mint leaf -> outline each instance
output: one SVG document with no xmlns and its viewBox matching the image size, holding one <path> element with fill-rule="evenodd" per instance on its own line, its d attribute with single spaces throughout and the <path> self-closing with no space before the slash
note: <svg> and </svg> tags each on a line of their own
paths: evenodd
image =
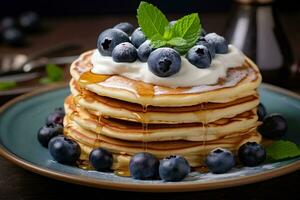
<svg viewBox="0 0 300 200">
<path fill-rule="evenodd" d="M 172 34 L 173 34 L 171 30 L 171 28 L 172 27 L 169 26 L 165 27 L 165 29 L 163 37 L 164 40 L 170 40 L 172 38 Z"/>
<path fill-rule="evenodd" d="M 139 25 L 147 38 L 151 38 L 155 35 L 159 35 L 163 36 L 165 31 L 165 27 L 167 27 L 169 23 L 165 15 L 156 7 L 151 4 L 142 1 L 139 6 L 137 10 L 137 16 Z"/>
<path fill-rule="evenodd" d="M 0 90 L 6 90 L 11 89 L 17 86 L 17 83 L 13 81 L 10 81 L 6 82 L 0 82 Z"/>
<path fill-rule="evenodd" d="M 49 84 L 55 82 L 61 81 L 62 80 L 64 76 L 64 73 L 63 68 L 62 70 L 59 66 L 52 64 L 48 64 L 47 63 L 46 68 L 47 77 L 42 78 L 39 82 L 43 84 Z"/>
<path fill-rule="evenodd" d="M 275 142 L 266 148 L 268 159 L 272 161 L 276 161 L 285 159 L 290 158 L 292 158 L 300 156 L 300 149 L 295 143 L 288 141 L 280 140 Z"/>
<path fill-rule="evenodd" d="M 151 40 L 151 44 L 152 48 L 157 49 L 155 48 L 159 48 L 165 46 L 166 46 L 167 42 L 168 41 L 160 40 Z"/>
<path fill-rule="evenodd" d="M 186 40 L 180 37 L 176 37 L 174 38 L 173 38 L 168 41 L 167 40 L 167 44 L 171 45 L 172 46 L 183 46 L 187 44 Z"/>
<path fill-rule="evenodd" d="M 177 49 L 175 46 L 175 49 L 182 53 L 182 54 L 187 52 L 187 50 L 191 48 L 196 43 L 199 38 L 199 35 L 201 31 L 200 19 L 197 13 L 194 13 L 189 15 L 185 16 L 178 20 L 176 22 L 171 28 L 171 30 L 173 33 L 173 37 L 178 37 L 182 38 L 186 41 L 186 45 L 181 45 Z"/>
<path fill-rule="evenodd" d="M 151 39 L 150 37 L 151 43 L 152 48 L 158 48 L 166 45 L 168 43 L 164 40 L 163 36 L 162 36 L 158 34 L 154 35 Z"/>
</svg>

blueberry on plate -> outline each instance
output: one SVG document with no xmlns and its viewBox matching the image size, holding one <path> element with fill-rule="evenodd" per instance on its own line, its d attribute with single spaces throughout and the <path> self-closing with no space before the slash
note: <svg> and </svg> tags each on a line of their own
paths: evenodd
<svg viewBox="0 0 300 200">
<path fill-rule="evenodd" d="M 135 154 L 131 159 L 129 164 L 129 168 L 131 176 L 136 179 L 144 180 L 149 179 L 153 179 L 157 177 L 158 176 L 159 160 L 153 155 L 149 153 L 143 152 L 141 153 Z"/>
<path fill-rule="evenodd" d="M 137 48 L 143 43 L 146 41 L 146 37 L 142 31 L 140 27 L 139 27 L 132 33 L 131 37 L 131 41 L 133 45 Z"/>
<path fill-rule="evenodd" d="M 89 160 L 91 165 L 96 169 L 94 170 L 101 171 L 108 171 L 111 169 L 113 162 L 113 158 L 112 154 L 108 151 L 104 149 L 100 148 L 95 148 L 97 149 L 92 150 L 89 156 Z"/>
<path fill-rule="evenodd" d="M 20 17 L 19 22 L 19 23 L 22 28 L 27 31 L 37 31 L 40 26 L 40 18 L 38 14 L 34 12 L 31 11 L 23 13 Z"/>
<path fill-rule="evenodd" d="M 137 51 L 138 56 L 139 60 L 143 62 L 147 62 L 149 56 L 153 49 L 152 48 L 150 40 L 146 40 L 143 44 L 140 45 Z"/>
<path fill-rule="evenodd" d="M 81 151 L 80 147 L 78 143 L 64 136 L 56 136 L 50 140 L 48 147 L 51 155 L 57 162 L 64 164 L 73 165 L 78 159 L 80 155 Z"/>
<path fill-rule="evenodd" d="M 112 53 L 112 57 L 115 62 L 132 62 L 136 61 L 137 57 L 137 51 L 135 47 L 130 43 L 128 42 L 118 44 L 113 50 Z"/>
<path fill-rule="evenodd" d="M 169 156 L 160 161 L 159 170 L 159 175 L 162 180 L 171 182 L 180 181 L 186 177 L 190 172 L 190 167 L 188 161 L 184 158 L 180 156 Z"/>
<path fill-rule="evenodd" d="M 209 51 L 212 58 L 215 57 L 215 47 L 213 43 L 208 43 L 204 37 L 200 37 L 200 39 L 195 43 L 198 45 L 202 45 L 207 47 Z"/>
<path fill-rule="evenodd" d="M 42 127 L 38 130 L 38 135 L 37 133 L 38 140 L 42 146 L 48 148 L 48 144 L 51 139 L 56 136 L 63 134 L 63 126 L 59 124 L 50 124 L 48 127 L 47 125 Z"/>
<path fill-rule="evenodd" d="M 193 47 L 187 52 L 186 57 L 190 63 L 194 65 L 199 68 L 207 68 L 210 66 L 211 62 L 212 59 L 209 51 L 207 47 L 203 45 L 197 45 Z"/>
<path fill-rule="evenodd" d="M 130 36 L 133 32 L 134 30 L 134 26 L 131 24 L 127 22 L 122 22 L 118 24 L 113 27 L 113 28 L 121 30 L 126 33 Z"/>
<path fill-rule="evenodd" d="M 59 114 L 64 116 L 65 114 L 64 108 L 60 107 L 58 107 L 54 109 L 54 113 L 55 112 Z"/>
<path fill-rule="evenodd" d="M 225 149 L 221 148 L 216 148 L 209 153 L 205 161 L 205 163 L 209 170 L 213 173 L 218 174 L 225 173 L 232 169 L 235 165 L 235 159 L 232 153 L 229 151 Z"/>
<path fill-rule="evenodd" d="M 2 34 L 2 38 L 4 42 L 10 45 L 17 46 L 23 45 L 24 43 L 24 37 L 25 39 L 24 35 L 19 29 L 15 28 L 9 28 L 5 30 L 4 30 Z"/>
<path fill-rule="evenodd" d="M 56 108 L 54 112 L 49 114 L 46 119 L 46 125 L 55 124 L 59 124 L 63 125 L 63 121 L 65 114 L 64 110 L 61 108 Z"/>
<path fill-rule="evenodd" d="M 12 28 L 13 28 L 17 27 L 17 23 L 15 19 L 12 17 L 6 17 L 2 19 L 0 25 L 0 32 L 7 29 Z"/>
<path fill-rule="evenodd" d="M 275 114 L 271 114 L 265 117 L 263 121 L 263 124 L 258 127 L 258 130 L 264 137 L 272 139 L 279 139 L 284 136 L 287 131 L 288 127 L 288 124 L 286 120 L 282 115 L 274 113 Z"/>
<path fill-rule="evenodd" d="M 263 120 L 265 117 L 267 113 L 265 106 L 261 103 L 260 102 L 257 108 L 257 112 L 258 118 L 259 121 L 263 121 Z"/>
<path fill-rule="evenodd" d="M 128 35 L 124 32 L 118 29 L 107 29 L 101 33 L 100 34 L 97 41 L 97 47 L 99 52 L 104 56 L 111 56 L 113 49 L 119 44 L 125 42 L 130 42 Z"/>
<path fill-rule="evenodd" d="M 178 52 L 171 48 L 165 47 L 163 48 L 159 48 L 150 53 L 147 63 L 148 63 L 149 70 L 154 74 L 160 77 L 168 77 L 175 74 L 180 71 L 181 65 L 181 58 Z"/>
<path fill-rule="evenodd" d="M 238 155 L 239 159 L 243 165 L 251 167 L 256 166 L 264 162 L 266 158 L 266 153 L 265 148 L 261 145 L 255 142 L 247 142 L 240 147 L 238 151 Z"/>
<path fill-rule="evenodd" d="M 206 34 L 205 37 L 206 41 L 213 44 L 215 48 L 215 53 L 220 54 L 224 54 L 228 53 L 228 46 L 227 42 L 224 37 L 221 36 L 216 34 L 217 33 L 208 33 L 210 34 Z"/>
</svg>

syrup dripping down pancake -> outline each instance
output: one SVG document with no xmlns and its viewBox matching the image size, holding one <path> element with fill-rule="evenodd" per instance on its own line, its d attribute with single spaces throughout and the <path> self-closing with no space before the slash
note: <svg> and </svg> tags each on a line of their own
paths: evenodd
<svg viewBox="0 0 300 200">
<path fill-rule="evenodd" d="M 100 96 L 87 90 L 83 89 L 73 80 L 70 80 L 70 86 L 71 92 L 77 104 L 88 110 L 95 115 L 99 116 L 102 115 L 125 120 L 138 122 L 166 124 L 185 123 L 191 123 L 195 122 L 208 123 L 224 118 L 230 118 L 247 111 L 254 109 L 259 103 L 259 99 L 257 94 L 245 97 L 226 103 L 204 103 L 192 106 L 180 107 L 162 107 L 148 106 L 147 111 L 139 104 L 127 102 L 116 99 Z"/>
<path fill-rule="evenodd" d="M 244 132 L 257 127 L 257 119 L 256 110 L 253 110 L 242 113 L 232 118 L 224 118 L 207 124 L 197 123 L 171 124 L 148 124 L 147 130 L 144 130 L 142 123 L 138 123 L 119 119 L 103 117 L 99 120 L 99 117 L 92 114 L 81 107 L 76 107 L 71 97 L 68 97 L 65 102 L 66 115 L 80 126 L 95 133 L 109 137 L 124 140 L 145 142 L 154 141 L 179 140 L 202 141 L 208 141 L 218 139 L 234 133 Z"/>
</svg>

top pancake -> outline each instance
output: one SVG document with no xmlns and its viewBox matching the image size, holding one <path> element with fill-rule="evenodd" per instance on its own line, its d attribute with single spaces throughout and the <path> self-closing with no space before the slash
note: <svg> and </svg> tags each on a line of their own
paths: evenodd
<svg viewBox="0 0 300 200">
<path fill-rule="evenodd" d="M 214 85 L 201 85 L 192 87 L 178 88 L 169 88 L 146 83 L 141 81 L 138 81 L 117 75 L 97 75 L 90 72 L 92 68 L 91 57 L 93 51 L 89 51 L 82 54 L 77 60 L 72 63 L 70 71 L 73 78 L 76 81 L 84 88 L 99 95 L 104 96 L 142 105 L 146 107 L 150 105 L 154 106 L 171 107 L 176 107 L 189 106 L 209 102 L 223 103 L 232 101 L 236 99 L 256 94 L 256 89 L 261 82 L 261 76 L 257 67 L 249 58 L 245 58 L 244 65 L 229 69 L 225 78 L 219 80 L 219 83 Z"/>
</svg>

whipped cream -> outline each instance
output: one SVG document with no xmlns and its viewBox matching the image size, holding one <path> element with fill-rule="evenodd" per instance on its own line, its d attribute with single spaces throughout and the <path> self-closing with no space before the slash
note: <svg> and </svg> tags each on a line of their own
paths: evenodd
<svg viewBox="0 0 300 200">
<path fill-rule="evenodd" d="M 227 54 L 216 54 L 211 63 L 210 67 L 205 69 L 200 69 L 195 66 L 188 61 L 184 56 L 181 56 L 181 68 L 179 72 L 169 77 L 159 77 L 152 73 L 148 68 L 147 62 L 144 63 L 139 61 L 138 60 L 132 63 L 118 63 L 113 61 L 112 57 L 106 56 L 101 55 L 98 50 L 95 50 L 92 56 L 91 61 L 93 65 L 92 72 L 96 74 L 104 74 L 111 75 L 113 74 L 123 76 L 128 78 L 153 84 L 163 86 L 175 88 L 178 87 L 189 87 L 202 85 L 215 84 L 218 82 L 219 78 L 226 77 L 227 70 L 230 68 L 242 66 L 244 62 L 245 57 L 243 53 L 233 45 L 229 45 L 228 52 Z"/>
</svg>

